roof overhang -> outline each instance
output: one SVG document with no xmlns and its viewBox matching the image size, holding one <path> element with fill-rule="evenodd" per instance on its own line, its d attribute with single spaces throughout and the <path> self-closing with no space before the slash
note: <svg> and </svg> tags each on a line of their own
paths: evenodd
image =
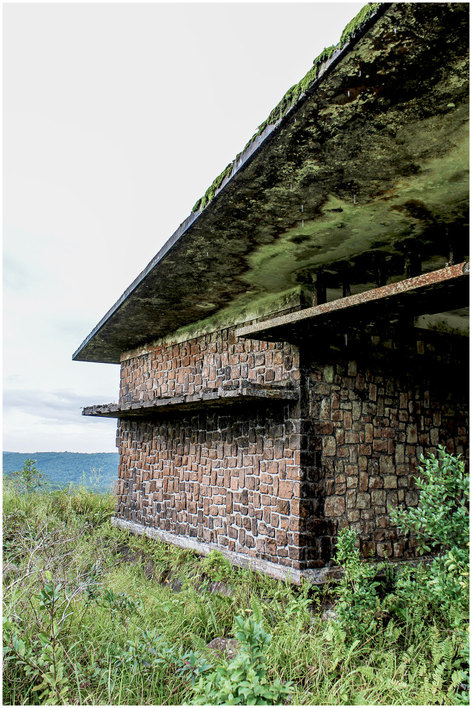
<svg viewBox="0 0 472 708">
<path fill-rule="evenodd" d="M 243 323 L 297 302 L 291 296 L 311 287 L 321 269 L 330 295 L 338 297 L 347 277 L 353 293 L 373 282 L 379 267 L 385 271 L 386 282 L 397 279 L 409 257 L 422 261 L 423 271 L 436 270 L 452 250 L 464 257 L 468 241 L 468 85 L 469 5 L 458 3 L 400 3 L 382 6 L 341 51 L 326 62 L 318 76 L 281 120 L 267 127 L 241 155 L 205 209 L 191 214 L 88 336 L 72 357 L 77 360 L 118 363 L 123 352 L 186 329 L 189 334 L 230 324 Z"/>
</svg>

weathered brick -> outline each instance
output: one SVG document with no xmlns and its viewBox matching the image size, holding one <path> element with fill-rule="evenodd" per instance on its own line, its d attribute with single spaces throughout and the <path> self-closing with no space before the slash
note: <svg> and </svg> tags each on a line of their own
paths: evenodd
<svg viewBox="0 0 472 708">
<path fill-rule="evenodd" d="M 369 482 L 369 477 L 367 473 L 362 471 L 359 475 L 359 489 L 361 492 L 365 492 L 368 490 Z"/>
<path fill-rule="evenodd" d="M 371 493 L 371 497 L 373 505 L 385 505 L 386 501 L 386 491 L 379 489 L 374 489 Z"/>
<path fill-rule="evenodd" d="M 336 453 L 336 439 L 331 436 L 324 436 L 323 439 L 323 454 L 326 456 L 334 456 Z"/>
<path fill-rule="evenodd" d="M 366 493 L 358 493 L 357 496 L 356 502 L 357 508 L 361 509 L 365 509 L 369 507 L 370 505 L 371 500 L 370 498 L 370 494 Z"/>
<path fill-rule="evenodd" d="M 396 488 L 398 483 L 398 479 L 396 475 L 388 475 L 384 477 L 384 488 L 387 489 L 394 489 Z"/>
<path fill-rule="evenodd" d="M 387 455 L 382 455 L 380 458 L 380 473 L 383 475 L 390 475 L 394 473 L 395 469 L 394 463 L 391 457 Z"/>
<path fill-rule="evenodd" d="M 281 514 L 289 514 L 290 512 L 290 502 L 286 500 L 280 498 L 277 502 L 277 512 Z"/>
</svg>

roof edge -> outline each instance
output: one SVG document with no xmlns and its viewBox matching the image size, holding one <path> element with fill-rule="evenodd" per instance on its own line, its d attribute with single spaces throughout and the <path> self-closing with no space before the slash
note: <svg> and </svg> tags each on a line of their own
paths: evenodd
<svg viewBox="0 0 472 708">
<path fill-rule="evenodd" d="M 321 82 L 335 67 L 345 55 L 364 35 L 371 27 L 394 3 L 383 3 L 368 3 L 348 24 L 344 30 L 340 41 L 329 56 L 321 61 L 315 77 L 288 107 L 283 115 L 270 124 L 262 124 L 263 130 L 253 136 L 244 149 L 213 183 L 221 180 L 211 199 L 201 210 L 193 211 L 180 225 L 143 270 L 138 275 L 101 319 L 72 355 L 72 361 L 97 361 L 81 354 L 110 318 L 115 314 L 132 293 L 198 219 L 205 213 L 207 206 L 217 200 L 228 185 L 239 171 L 248 166 L 262 147 L 277 134 L 290 118 L 315 91 Z M 356 20 L 370 5 L 374 10 L 356 26 L 352 27 Z M 347 40 L 339 49 L 338 47 L 347 32 Z M 314 61 L 325 56 L 326 48 Z M 300 85 L 309 74 L 309 72 L 296 86 Z M 101 363 L 121 363 L 117 360 Z"/>
</svg>

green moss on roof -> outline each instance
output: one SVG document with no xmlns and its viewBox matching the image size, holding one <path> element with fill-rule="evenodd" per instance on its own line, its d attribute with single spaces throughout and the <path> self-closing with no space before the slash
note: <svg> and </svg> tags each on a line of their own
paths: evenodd
<svg viewBox="0 0 472 708">
<path fill-rule="evenodd" d="M 334 53 L 343 47 L 380 6 L 382 2 L 375 2 L 366 4 L 344 29 L 338 44 L 326 48 L 313 60 L 313 65 L 304 77 L 287 91 L 281 100 L 251 138 L 244 148 L 213 182 L 202 197 L 194 205 L 192 212 L 202 211 L 213 198 L 226 177 L 230 176 L 234 166 L 240 157 L 256 138 L 264 131 L 267 126 L 277 123 L 297 101 L 317 77 L 322 64 L 330 59 Z"/>
<path fill-rule="evenodd" d="M 374 3 L 369 3 L 363 7 L 355 17 L 348 23 L 344 29 L 338 44 L 338 48 L 340 48 L 346 44 L 350 40 L 354 34 L 369 18 L 374 11 L 375 13 L 382 3 L 380 2 L 372 2 Z"/>
</svg>

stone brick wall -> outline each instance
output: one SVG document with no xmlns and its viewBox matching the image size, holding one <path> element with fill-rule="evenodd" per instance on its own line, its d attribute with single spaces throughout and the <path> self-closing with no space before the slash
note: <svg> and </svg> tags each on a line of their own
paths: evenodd
<svg viewBox="0 0 472 708">
<path fill-rule="evenodd" d="M 399 351 L 392 351 L 392 341 L 387 338 L 379 342 L 366 337 L 360 340 L 355 359 L 346 360 L 339 352 L 332 352 L 329 362 L 319 363 L 308 356 L 307 364 L 310 432 L 310 453 L 307 457 L 305 489 L 307 513 L 305 532 L 308 538 L 307 559 L 309 567 L 316 567 L 321 559 L 328 561 L 333 555 L 336 536 L 341 527 L 349 526 L 359 533 L 364 556 L 404 558 L 415 555 L 416 540 L 402 537 L 390 523 L 388 509 L 397 505 L 416 506 L 419 498 L 414 482 L 419 456 L 436 451 L 438 444 L 445 445 L 450 452 L 466 455 L 468 426 L 468 387 L 464 377 L 467 371 L 467 357 L 463 342 L 453 338 L 425 336 L 402 344 Z"/>
<path fill-rule="evenodd" d="M 219 412 L 201 410 L 195 415 L 165 413 L 158 418 L 142 420 L 120 420 L 117 441 L 120 454 L 117 512 L 118 517 L 202 541 L 215 543 L 229 550 L 294 568 L 300 568 L 299 534 L 300 518 L 298 507 L 300 500 L 300 420 L 298 403 L 284 404 L 279 402 L 266 405 L 250 403 Z M 297 348 L 287 344 L 237 340 L 230 329 L 178 344 L 150 347 L 143 351 L 131 352 L 122 361 L 120 400 L 124 402 L 148 401 L 155 397 L 195 394 L 202 390 L 218 389 L 224 382 L 246 380 L 262 384 L 289 382 L 298 387 L 300 373 Z"/>
<path fill-rule="evenodd" d="M 248 340 L 236 340 L 232 329 L 226 329 L 176 344 L 151 346 L 125 354 L 122 358 L 120 392 L 120 403 L 149 401 L 155 398 L 197 394 L 202 390 L 217 390 L 224 382 L 244 380 L 262 384 L 280 383 L 289 381 L 298 384 L 300 374 L 297 348 L 287 344 Z"/>
<path fill-rule="evenodd" d="M 178 416 L 160 421 L 121 421 L 118 433 L 120 460 L 117 511 L 119 517 L 203 541 L 215 543 L 229 550 L 299 569 L 299 537 L 300 517 L 298 507 L 301 493 L 297 427 L 298 421 L 290 418 L 293 405 L 274 408 L 256 406 L 256 410 L 238 410 L 222 415 L 215 412 L 190 416 Z"/>
<path fill-rule="evenodd" d="M 387 336 L 360 334 L 358 342 L 333 341 L 333 337 L 304 343 L 300 353 L 294 345 L 235 339 L 232 329 L 178 344 L 157 346 L 130 353 L 122 361 L 121 402 L 149 401 L 156 397 L 177 396 L 220 388 L 224 382 L 248 380 L 263 384 L 289 383 L 300 391 L 300 401 L 233 405 L 221 411 L 168 412 L 142 419 L 121 419 L 116 436 L 120 454 L 117 517 L 203 542 L 215 543 L 223 549 L 295 569 L 310 569 L 326 565 L 332 559 L 337 531 L 348 525 L 360 534 L 362 551 L 365 556 L 405 558 L 415 555 L 415 540 L 400 537 L 389 521 L 388 506 L 417 504 L 417 494 L 413 480 L 417 458 L 444 443 L 453 452 L 464 452 L 467 441 L 467 385 L 463 378 L 468 363 L 462 338 L 409 335 L 395 342 Z"/>
</svg>

